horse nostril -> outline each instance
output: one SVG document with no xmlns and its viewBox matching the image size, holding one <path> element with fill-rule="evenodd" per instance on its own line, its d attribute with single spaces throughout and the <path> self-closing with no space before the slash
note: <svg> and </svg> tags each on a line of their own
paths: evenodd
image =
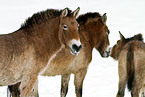
<svg viewBox="0 0 145 97">
<path fill-rule="evenodd" d="M 75 44 L 73 44 L 72 47 L 75 51 L 76 50 L 78 49 L 78 46 Z"/>
<path fill-rule="evenodd" d="M 81 44 L 78 48 L 77 52 L 78 52 L 82 49 L 82 45 Z"/>
<path fill-rule="evenodd" d="M 78 46 L 75 44 L 73 44 L 72 47 L 74 50 L 78 52 L 82 49 L 82 45 Z"/>
</svg>

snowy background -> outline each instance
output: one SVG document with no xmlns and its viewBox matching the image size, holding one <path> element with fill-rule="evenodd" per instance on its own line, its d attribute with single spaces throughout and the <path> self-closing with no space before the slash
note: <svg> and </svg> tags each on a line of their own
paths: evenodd
<svg viewBox="0 0 145 97">
<path fill-rule="evenodd" d="M 119 38 L 118 30 L 119 32 L 120 30 L 125 37 L 130 37 L 141 32 L 143 35 L 145 39 L 145 0 L 1 0 L 0 3 L 0 34 L 4 34 L 12 32 L 20 28 L 21 24 L 29 17 L 33 15 L 35 13 L 39 11 L 45 10 L 49 8 L 60 9 L 64 9 L 62 8 L 68 7 L 72 10 L 74 10 L 78 7 L 81 7 L 80 14 L 83 14 L 89 12 L 99 12 L 100 14 L 107 13 L 108 18 L 107 23 L 108 26 L 111 32 L 109 36 L 110 40 L 110 46 L 113 46 Z M 111 58 L 106 58 L 108 59 L 101 58 L 97 50 L 93 49 L 93 59 L 89 67 L 88 72 L 84 81 L 83 93 L 83 97 L 115 97 L 118 89 L 118 65 L 117 61 L 116 61 Z M 51 77 L 47 77 L 39 76 L 39 91 L 40 97 L 60 97 L 60 89 L 61 83 L 60 85 L 61 80 L 60 76 Z M 69 86 L 69 89 L 67 97 L 75 97 L 75 92 L 74 81 L 73 83 L 74 76 L 72 75 Z M 0 88 L 0 97 L 6 97 L 7 88 L 8 87 L 4 86 Z M 126 90 L 125 97 L 130 97 L 130 93 Z"/>
</svg>

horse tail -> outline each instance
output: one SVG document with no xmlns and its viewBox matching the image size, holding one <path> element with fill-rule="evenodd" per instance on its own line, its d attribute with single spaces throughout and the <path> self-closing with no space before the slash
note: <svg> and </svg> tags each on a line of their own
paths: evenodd
<svg viewBox="0 0 145 97">
<path fill-rule="evenodd" d="M 134 57 L 133 46 L 132 45 L 128 48 L 127 57 L 127 86 L 129 91 L 131 91 L 131 90 L 133 86 L 134 77 L 135 73 L 134 61 Z"/>
</svg>

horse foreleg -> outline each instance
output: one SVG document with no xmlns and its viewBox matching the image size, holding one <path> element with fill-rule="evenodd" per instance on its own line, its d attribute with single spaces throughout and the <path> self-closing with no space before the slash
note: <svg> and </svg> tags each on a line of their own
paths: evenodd
<svg viewBox="0 0 145 97">
<path fill-rule="evenodd" d="M 8 88 L 10 92 L 10 94 L 8 94 L 8 97 L 20 97 L 20 89 L 19 91 L 20 82 L 14 85 L 9 85 Z M 38 90 L 38 82 L 37 80 L 31 92 L 29 97 L 39 97 Z"/>
<path fill-rule="evenodd" d="M 21 83 L 20 86 L 20 97 L 30 97 L 31 91 L 32 91 L 34 86 L 35 86 L 35 83 L 37 83 L 37 79 L 41 69 L 35 66 L 32 67 L 34 68 L 27 69 L 24 73 L 22 77 Z"/>
<path fill-rule="evenodd" d="M 38 80 L 37 80 L 34 85 L 29 97 L 39 97 L 38 88 Z"/>
<path fill-rule="evenodd" d="M 31 80 L 32 79 L 28 80 L 27 81 L 27 77 L 25 81 L 24 79 L 21 83 L 20 88 L 20 97 L 29 97 L 35 83 L 37 79 L 37 78 L 38 77 L 34 78 Z"/>
<path fill-rule="evenodd" d="M 81 70 L 75 74 L 75 78 L 74 81 L 76 94 L 77 97 L 82 97 L 82 91 L 83 85 L 83 81 L 87 72 L 87 69 L 82 69 L 84 70 Z"/>
<path fill-rule="evenodd" d="M 67 75 L 61 75 L 61 97 L 66 97 L 66 95 L 68 91 L 68 86 L 70 78 L 70 74 L 65 74 Z"/>
</svg>

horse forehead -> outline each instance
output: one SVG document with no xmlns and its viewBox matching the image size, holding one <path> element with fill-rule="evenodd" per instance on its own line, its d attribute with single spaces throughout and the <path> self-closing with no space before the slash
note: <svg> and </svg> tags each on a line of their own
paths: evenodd
<svg viewBox="0 0 145 97">
<path fill-rule="evenodd" d="M 63 23 L 69 25 L 74 25 L 78 24 L 75 18 L 73 17 L 66 17 L 63 19 Z"/>
<path fill-rule="evenodd" d="M 89 18 L 86 22 L 86 24 L 94 22 L 96 22 L 100 19 L 98 18 Z"/>
</svg>

